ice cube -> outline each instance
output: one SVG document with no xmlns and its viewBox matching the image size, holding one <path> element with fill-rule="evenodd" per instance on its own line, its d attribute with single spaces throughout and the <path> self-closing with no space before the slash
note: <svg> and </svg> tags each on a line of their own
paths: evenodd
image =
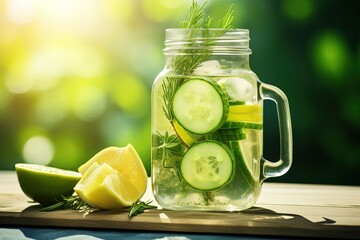
<svg viewBox="0 0 360 240">
<path fill-rule="evenodd" d="M 255 90 L 252 84 L 247 80 L 243 78 L 235 77 L 237 78 L 234 77 L 230 78 L 224 78 L 219 80 L 218 83 L 227 93 L 232 100 L 244 102 L 253 98 L 255 93 Z"/>
<path fill-rule="evenodd" d="M 220 74 L 222 70 L 220 68 L 220 63 L 216 60 L 209 60 L 211 61 L 206 61 L 204 62 L 195 69 L 193 73 L 196 75 L 218 75 Z"/>
</svg>

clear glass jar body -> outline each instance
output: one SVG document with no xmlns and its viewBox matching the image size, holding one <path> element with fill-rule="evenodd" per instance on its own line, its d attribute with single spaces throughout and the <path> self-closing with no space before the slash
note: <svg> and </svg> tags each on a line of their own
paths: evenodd
<svg viewBox="0 0 360 240">
<path fill-rule="evenodd" d="M 167 35 L 165 53 L 166 58 L 165 67 L 154 81 L 152 92 L 152 183 L 153 193 L 157 202 L 165 209 L 189 211 L 239 211 L 253 206 L 258 198 L 261 191 L 262 182 L 265 178 L 262 167 L 263 129 L 263 100 L 259 91 L 261 83 L 256 75 L 249 67 L 249 55 L 252 51 L 248 48 L 249 40 L 247 30 L 233 30 L 228 34 L 214 28 L 214 34 L 199 30 L 194 34 L 194 30 L 170 29 Z M 219 126 L 207 132 L 196 133 L 178 119 L 174 111 L 173 99 L 175 95 L 185 82 L 190 83 L 196 81 L 206 83 L 221 93 L 226 116 L 220 121 Z M 201 89 L 189 87 L 183 94 L 190 97 L 189 107 L 185 104 L 182 111 L 187 114 L 191 113 L 191 119 L 200 119 L 209 113 L 205 112 L 216 107 L 203 102 L 212 98 L 203 93 Z M 214 143 L 214 146 L 220 146 L 229 154 L 231 161 L 231 174 L 221 174 L 221 168 L 223 160 L 216 151 L 210 154 L 207 150 L 188 156 L 189 149 L 205 142 Z M 186 169 L 184 161 L 194 161 L 193 169 Z M 192 184 L 196 177 L 203 185 Z M 209 119 L 204 119 L 205 126 Z M 211 147 L 209 152 L 213 151 Z"/>
</svg>

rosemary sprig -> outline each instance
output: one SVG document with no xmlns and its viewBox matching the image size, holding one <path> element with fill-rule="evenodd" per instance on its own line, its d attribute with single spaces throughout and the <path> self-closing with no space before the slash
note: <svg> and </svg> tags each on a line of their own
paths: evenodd
<svg viewBox="0 0 360 240">
<path fill-rule="evenodd" d="M 185 76 L 186 75 L 191 75 L 196 68 L 205 61 L 211 56 L 211 52 L 208 52 L 208 50 L 203 50 L 202 54 L 179 55 L 174 58 L 172 64 L 172 74 Z M 209 16 L 204 21 L 205 13 L 204 9 L 206 2 L 206 0 L 201 6 L 193 0 L 188 19 L 180 22 L 180 28 L 186 28 L 190 29 L 189 33 L 191 39 L 191 36 L 195 36 L 199 28 L 210 29 L 212 26 L 213 18 Z M 163 100 L 164 104 L 163 109 L 167 118 L 171 122 L 173 121 L 174 117 L 172 113 L 172 101 L 175 91 L 184 80 L 184 77 L 167 77 L 164 81 L 162 85 L 163 95 Z M 218 21 L 218 25 L 216 27 L 225 30 L 223 31 L 219 31 L 219 36 L 225 33 L 227 30 L 232 28 L 233 16 L 233 5 L 231 5 L 224 17 Z M 208 31 L 203 31 L 204 37 L 208 36 Z M 194 41 L 193 45 L 198 44 Z M 210 39 L 208 43 L 211 43 Z"/>
<path fill-rule="evenodd" d="M 179 55 L 173 58 L 172 63 L 172 73 L 173 77 L 169 76 L 166 78 L 162 84 L 163 96 L 163 101 L 164 105 L 163 108 L 165 115 L 173 126 L 174 117 L 172 111 L 172 102 L 175 92 L 185 79 L 183 76 L 191 75 L 197 67 L 198 67 L 211 56 L 211 51 L 207 49 L 202 49 L 200 54 L 191 54 Z M 208 15 L 204 22 L 205 15 L 204 8 L 206 1 L 201 5 L 198 4 L 193 0 L 188 20 L 180 21 L 180 28 L 189 28 L 189 39 L 190 39 L 200 32 L 199 28 L 203 28 L 201 31 L 204 39 L 210 36 L 210 29 L 212 26 L 213 18 Z M 231 5 L 224 17 L 218 21 L 217 28 L 223 29 L 223 31 L 218 31 L 216 37 L 222 36 L 227 30 L 232 28 L 232 23 L 234 19 L 233 14 L 233 5 Z M 202 194 L 205 205 L 209 205 L 214 199 L 214 194 L 211 192 L 205 192 Z M 165 150 L 173 162 L 175 158 L 170 156 L 170 153 L 167 148 L 163 148 L 163 167 L 164 165 Z M 178 167 L 176 164 L 172 164 L 178 174 L 180 181 L 182 178 Z M 213 40 L 208 40 L 205 44 L 210 46 L 213 44 Z M 198 43 L 194 42 L 190 43 L 193 47 L 198 47 Z M 185 142 L 182 146 L 186 146 Z"/>
<path fill-rule="evenodd" d="M 172 99 L 178 86 L 179 86 L 182 79 L 178 78 L 174 78 L 168 77 L 166 82 L 165 80 L 162 85 L 164 106 L 163 107 L 164 112 L 168 120 L 173 120 L 172 103 Z"/>
<path fill-rule="evenodd" d="M 210 205 L 213 201 L 214 203 L 215 197 L 215 196 L 213 192 L 209 191 L 204 191 L 206 192 L 202 192 L 202 194 L 203 200 L 205 205 Z"/>
<path fill-rule="evenodd" d="M 166 131 L 163 135 L 159 132 L 157 132 L 157 133 L 160 139 L 160 144 L 158 147 L 159 150 L 161 150 L 161 160 L 163 168 L 174 168 L 178 177 L 180 181 L 182 180 L 180 171 L 179 166 L 179 162 L 181 157 L 184 152 L 184 144 L 183 146 L 182 141 L 176 134 L 168 135 L 170 134 Z"/>
<path fill-rule="evenodd" d="M 180 24 L 180 28 L 199 28 L 202 26 L 203 18 L 205 15 L 204 11 L 204 7 L 206 3 L 206 0 L 201 6 L 194 1 L 196 0 L 193 0 L 192 3 L 192 5 L 190 9 L 190 12 L 188 20 L 181 21 Z"/>
<path fill-rule="evenodd" d="M 166 162 L 166 159 L 172 159 L 172 158 L 181 156 L 183 152 L 183 149 L 181 144 L 182 142 L 176 134 L 168 135 L 170 134 L 166 131 L 163 135 L 159 132 L 157 132 L 157 133 L 160 139 L 160 144 L 162 144 L 157 147 L 162 150 L 162 159 L 164 167 L 166 167 L 164 163 L 165 160 Z M 173 165 L 177 165 L 174 163 L 173 161 Z"/>
<path fill-rule="evenodd" d="M 70 209 L 77 210 L 82 213 L 84 217 L 97 209 L 93 208 L 84 201 L 78 196 L 74 195 L 69 197 L 62 196 L 62 200 L 57 203 L 41 209 L 41 211 L 49 212 L 52 211 L 63 209 Z M 128 215 L 129 217 L 130 218 L 144 212 L 147 209 L 153 209 L 158 207 L 150 204 L 153 202 L 149 200 L 145 202 L 139 200 L 135 202 L 134 202 L 130 208 Z"/>
<path fill-rule="evenodd" d="M 41 209 L 41 211 L 46 211 L 46 212 L 63 209 L 70 209 L 77 210 L 82 213 L 84 217 L 97 209 L 93 208 L 84 201 L 78 196 L 76 195 L 72 195 L 74 196 L 65 197 L 67 196 L 62 196 L 62 200 L 57 203 Z"/>
<path fill-rule="evenodd" d="M 232 25 L 233 19 L 234 21 L 233 10 L 233 5 L 231 5 L 224 17 L 220 20 L 219 19 L 218 26 L 216 27 L 220 28 L 225 29 L 225 30 L 233 28 Z"/>
<path fill-rule="evenodd" d="M 129 211 L 128 217 L 130 218 L 144 212 L 147 209 L 152 209 L 157 208 L 157 206 L 151 205 L 149 205 L 153 202 L 150 200 L 149 200 L 145 202 L 139 200 L 132 204 L 132 205 Z"/>
</svg>

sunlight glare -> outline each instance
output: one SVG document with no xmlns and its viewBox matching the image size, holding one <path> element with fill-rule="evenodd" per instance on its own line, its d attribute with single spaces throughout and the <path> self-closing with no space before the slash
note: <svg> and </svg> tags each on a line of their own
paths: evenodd
<svg viewBox="0 0 360 240">
<path fill-rule="evenodd" d="M 25 144 L 23 148 L 23 157 L 25 161 L 25 162 L 29 163 L 46 165 L 50 163 L 54 156 L 54 148 L 52 142 L 47 137 L 41 136 L 35 136 L 31 138 L 25 143 Z"/>
<path fill-rule="evenodd" d="M 26 24 L 32 21 L 36 13 L 36 8 L 38 5 L 36 0 L 8 0 L 7 3 L 7 14 L 9 19 L 12 23 L 22 25 L 22 24 Z"/>
<path fill-rule="evenodd" d="M 6 74 L 4 78 L 5 82 L 5 84 L 8 90 L 13 93 L 20 94 L 28 92 L 32 87 L 34 82 L 33 79 L 30 78 L 24 74 L 23 64 L 19 63 L 17 63 L 12 66 Z"/>
<path fill-rule="evenodd" d="M 104 91 L 101 89 L 96 87 L 92 87 L 88 86 L 90 87 L 84 87 L 80 89 L 78 94 L 77 95 L 74 100 L 73 106 L 75 112 L 79 118 L 86 121 L 90 121 L 94 120 L 100 116 L 104 111 L 106 106 L 106 97 Z"/>
</svg>

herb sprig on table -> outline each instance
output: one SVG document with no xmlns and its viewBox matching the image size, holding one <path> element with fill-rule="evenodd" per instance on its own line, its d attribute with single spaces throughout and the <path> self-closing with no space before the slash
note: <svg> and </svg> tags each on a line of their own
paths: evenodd
<svg viewBox="0 0 360 240">
<path fill-rule="evenodd" d="M 84 217 L 92 212 L 93 212 L 99 209 L 97 209 L 92 207 L 84 201 L 78 196 L 77 195 L 73 195 L 68 197 L 62 196 L 62 200 L 57 203 L 41 209 L 41 211 L 49 212 L 52 211 L 59 210 L 63 209 L 63 210 L 67 209 L 78 210 L 81 214 L 82 212 Z M 139 200 L 135 202 L 134 202 L 130 208 L 129 207 L 129 212 L 128 217 L 130 218 L 142 213 L 147 209 L 153 209 L 158 207 L 150 204 L 153 202 L 150 200 L 144 202 Z"/>
<path fill-rule="evenodd" d="M 97 209 L 93 208 L 84 201 L 78 196 L 76 195 L 72 195 L 74 196 L 65 197 L 67 196 L 62 196 L 62 200 L 61 200 L 54 204 L 47 207 L 41 209 L 41 211 L 49 212 L 51 211 L 63 209 L 70 209 L 77 210 L 82 213 L 84 217 Z"/>
<path fill-rule="evenodd" d="M 139 200 L 138 201 L 134 203 L 131 207 L 129 211 L 128 217 L 130 218 L 144 212 L 144 211 L 148 209 L 153 209 L 158 207 L 150 204 L 153 202 L 150 200 L 144 202 Z"/>
</svg>

